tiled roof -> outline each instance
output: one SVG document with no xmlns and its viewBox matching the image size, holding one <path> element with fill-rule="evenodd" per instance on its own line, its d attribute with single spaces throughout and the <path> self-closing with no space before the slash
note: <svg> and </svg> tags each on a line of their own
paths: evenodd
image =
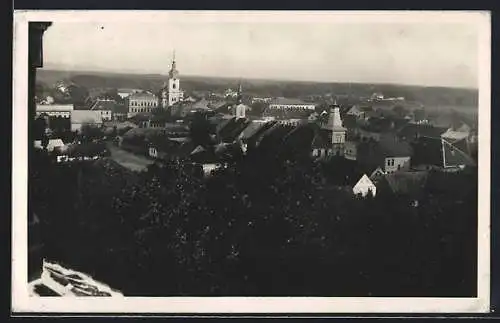
<svg viewBox="0 0 500 323">
<path fill-rule="evenodd" d="M 246 140 L 251 137 L 255 134 L 262 128 L 265 126 L 265 123 L 253 122 L 251 122 L 243 131 L 240 135 L 241 137 L 241 139 Z"/>
<path fill-rule="evenodd" d="M 451 142 L 457 141 L 465 139 L 469 137 L 469 133 L 466 132 L 454 131 L 450 129 L 449 128 L 446 132 L 441 135 L 441 137 L 446 139 Z"/>
<path fill-rule="evenodd" d="M 427 137 L 439 138 L 447 129 L 446 128 L 431 126 L 433 125 L 427 125 L 423 124 L 421 125 L 413 123 L 408 123 L 399 130 L 398 133 L 399 137 L 404 138 L 408 140 L 411 140 L 422 136 Z"/>
<path fill-rule="evenodd" d="M 412 166 L 425 165 L 432 165 L 442 167 L 443 165 L 443 159 L 441 142 L 441 138 L 427 137 L 421 137 L 411 143 L 413 152 L 412 161 Z"/>
<path fill-rule="evenodd" d="M 133 93 L 127 98 L 132 99 L 156 99 L 157 97 L 155 94 L 146 92 L 141 92 L 137 93 Z"/>
<path fill-rule="evenodd" d="M 92 123 L 96 124 L 95 123 L 99 124 L 102 123 L 102 118 L 101 114 L 97 111 L 83 110 L 73 110 L 71 114 L 71 122 L 77 124 Z"/>
<path fill-rule="evenodd" d="M 277 147 L 284 143 L 285 136 L 294 128 L 293 126 L 283 125 L 278 123 L 273 126 L 264 132 L 262 135 L 259 145 L 263 146 L 272 147 Z"/>
<path fill-rule="evenodd" d="M 379 165 L 384 162 L 385 158 L 396 157 L 411 157 L 412 153 L 411 146 L 405 142 L 399 142 L 394 139 L 386 138 L 381 138 L 381 142 L 365 142 L 359 143 L 357 151 L 357 158 L 360 163 L 367 165 Z"/>
<path fill-rule="evenodd" d="M 442 145 L 444 153 L 444 166 L 447 167 L 462 166 L 460 165 L 467 166 L 475 166 L 476 163 L 466 150 L 467 146 L 465 140 L 459 141 L 452 143 L 445 139 L 442 139 Z"/>
<path fill-rule="evenodd" d="M 232 120 L 226 124 L 219 132 L 219 136 L 223 142 L 231 142 L 235 140 L 248 125 L 249 124 L 249 120 L 242 118 L 234 118 L 229 120 Z"/>
<path fill-rule="evenodd" d="M 209 108 L 215 111 L 220 112 L 226 113 L 229 111 L 229 107 L 231 107 L 231 104 L 225 101 L 214 101 L 209 103 Z"/>
<path fill-rule="evenodd" d="M 426 186 L 428 175 L 428 171 L 414 171 L 412 172 L 398 172 L 387 174 L 383 176 L 382 181 L 385 180 L 393 193 L 400 194 L 409 195 L 415 198 L 420 196 L 424 193 Z"/>
<path fill-rule="evenodd" d="M 399 141 L 395 138 L 391 137 L 382 137 L 378 145 L 385 157 L 407 157 L 412 155 L 412 151 L 411 147 L 408 143 L 403 141 Z"/>
<path fill-rule="evenodd" d="M 314 105 L 316 104 L 312 103 L 305 102 L 299 99 L 279 97 L 272 100 L 271 99 L 270 105 Z"/>
<path fill-rule="evenodd" d="M 311 150 L 311 146 L 315 137 L 316 137 L 315 133 L 315 129 L 310 125 L 301 125 L 294 128 L 286 134 L 284 138 L 284 142 L 287 147 L 291 150 L 295 151 L 309 154 Z"/>
<path fill-rule="evenodd" d="M 105 100 L 98 100 L 92 105 L 91 110 L 103 110 L 114 111 L 115 109 L 116 103 L 115 101 Z"/>
<path fill-rule="evenodd" d="M 270 122 L 263 123 L 262 127 L 261 127 L 255 132 L 247 138 L 247 141 L 255 143 L 257 143 L 261 140 L 263 135 L 270 129 L 276 125 L 278 123 L 275 121 L 268 121 Z"/>
<path fill-rule="evenodd" d="M 267 107 L 263 112 L 263 116 L 266 117 L 273 117 L 278 120 L 297 119 L 307 119 L 308 117 L 311 113 L 311 111 L 303 110 L 287 110 L 275 109 Z"/>
</svg>

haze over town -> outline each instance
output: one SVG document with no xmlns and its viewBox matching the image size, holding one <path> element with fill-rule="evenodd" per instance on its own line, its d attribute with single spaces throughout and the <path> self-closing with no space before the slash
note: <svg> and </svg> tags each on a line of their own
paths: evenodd
<svg viewBox="0 0 500 323">
<path fill-rule="evenodd" d="M 477 88 L 478 81 L 477 50 L 477 31 L 475 25 L 464 23 L 393 23 L 389 24 L 357 23 L 290 23 L 278 22 L 252 23 L 232 21 L 187 23 L 165 20 L 165 22 L 135 23 L 116 21 L 102 23 L 86 22 L 57 22 L 47 31 L 44 41 L 45 69 L 94 70 L 114 72 L 167 74 L 174 50 L 183 75 L 292 80 L 303 81 L 380 83 Z"/>
</svg>

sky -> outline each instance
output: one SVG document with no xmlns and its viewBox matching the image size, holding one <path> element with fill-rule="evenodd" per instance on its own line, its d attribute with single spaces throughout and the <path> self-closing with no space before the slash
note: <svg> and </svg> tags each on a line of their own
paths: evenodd
<svg viewBox="0 0 500 323">
<path fill-rule="evenodd" d="M 101 21 L 55 21 L 44 35 L 44 67 L 61 69 L 137 73 L 168 73 L 174 50 L 180 75 L 187 75 L 331 82 L 392 83 L 431 86 L 478 87 L 478 25 L 462 22 L 435 22 L 429 23 L 397 21 L 393 23 L 383 22 L 342 21 L 334 23 L 324 19 L 312 20 L 253 20 L 155 19 L 135 21 L 105 19 Z"/>
</svg>

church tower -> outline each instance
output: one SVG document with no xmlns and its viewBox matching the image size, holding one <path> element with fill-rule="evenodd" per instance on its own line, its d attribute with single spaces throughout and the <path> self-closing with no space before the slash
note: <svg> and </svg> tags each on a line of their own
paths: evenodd
<svg viewBox="0 0 500 323">
<path fill-rule="evenodd" d="M 342 122 L 340 115 L 340 109 L 336 104 L 331 110 L 329 116 L 327 127 L 332 133 L 332 151 L 333 155 L 337 155 L 339 156 L 344 154 L 345 141 L 346 133 L 346 128 L 343 127 Z"/>
<path fill-rule="evenodd" d="M 168 81 L 164 84 L 161 95 L 162 107 L 165 109 L 173 105 L 178 102 L 182 101 L 183 97 L 183 93 L 180 88 L 179 72 L 176 67 L 175 52 L 174 50 L 171 68 L 168 75 L 169 76 Z"/>
<path fill-rule="evenodd" d="M 246 105 L 243 104 L 242 99 L 242 88 L 241 81 L 240 81 L 238 89 L 236 102 L 234 110 L 235 116 L 237 118 L 245 118 L 246 116 Z"/>
</svg>

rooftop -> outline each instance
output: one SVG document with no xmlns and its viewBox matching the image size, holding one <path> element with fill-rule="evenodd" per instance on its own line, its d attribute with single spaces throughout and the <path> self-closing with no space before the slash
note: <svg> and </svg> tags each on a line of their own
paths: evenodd
<svg viewBox="0 0 500 323">
<path fill-rule="evenodd" d="M 278 97 L 271 100 L 270 105 L 310 105 L 314 106 L 315 105 L 314 103 L 306 102 L 303 101 L 299 99 L 293 98 Z"/>
<path fill-rule="evenodd" d="M 115 110 L 116 102 L 113 100 L 98 100 L 91 106 L 90 110 L 96 110 L 113 111 Z"/>
</svg>

